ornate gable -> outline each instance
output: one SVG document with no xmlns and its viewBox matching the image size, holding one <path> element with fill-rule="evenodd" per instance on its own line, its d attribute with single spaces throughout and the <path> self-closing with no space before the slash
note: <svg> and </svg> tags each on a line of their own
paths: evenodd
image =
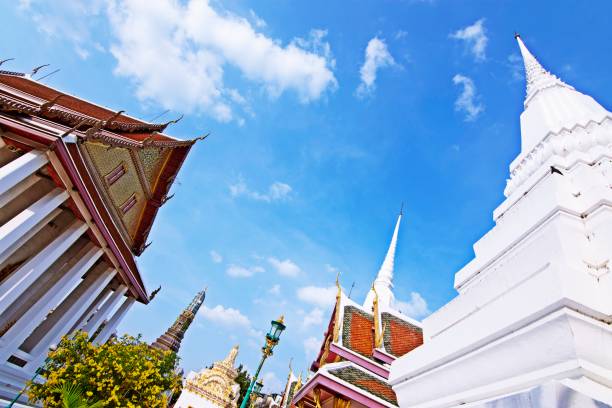
<svg viewBox="0 0 612 408">
<path fill-rule="evenodd" d="M 385 351 L 396 357 L 399 357 L 409 352 L 423 343 L 423 337 L 422 328 L 414 325 L 388 312 L 381 313 L 382 323 L 384 329 L 383 336 L 383 342 Z"/>
<path fill-rule="evenodd" d="M 374 333 L 373 328 L 374 322 L 373 315 L 367 313 L 361 309 L 350 305 L 344 307 L 344 315 L 342 331 L 342 342 L 343 346 L 349 349 L 369 358 L 373 357 L 374 343 Z"/>
<path fill-rule="evenodd" d="M 148 123 L 126 115 L 121 111 L 116 112 L 41 84 L 18 73 L 0 71 L 0 110 L 30 117 L 32 120 L 56 127 L 67 136 L 75 137 L 92 178 L 121 234 L 132 253 L 139 256 L 146 247 L 146 241 L 159 207 L 166 201 L 168 192 L 186 156 L 195 140 L 180 141 L 162 133 L 168 125 L 178 120 L 157 124 Z"/>
</svg>

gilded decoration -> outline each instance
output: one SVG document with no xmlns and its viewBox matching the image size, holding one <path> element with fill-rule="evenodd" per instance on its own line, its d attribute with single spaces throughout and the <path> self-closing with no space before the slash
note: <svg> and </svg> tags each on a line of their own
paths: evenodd
<svg viewBox="0 0 612 408">
<path fill-rule="evenodd" d="M 118 219 L 122 221 L 123 227 L 132 242 L 134 239 L 142 212 L 146 201 L 146 194 L 138 176 L 136 166 L 133 161 L 129 150 L 125 148 L 113 148 L 109 149 L 109 146 L 98 142 L 86 141 L 83 144 L 91 163 L 98 175 L 97 180 L 106 194 L 113 207 L 113 211 Z M 105 177 L 120 166 L 124 166 L 125 173 L 111 184 L 108 183 Z M 133 197 L 137 202 L 124 213 L 120 209 L 122 205 L 129 201 Z"/>
<path fill-rule="evenodd" d="M 240 386 L 234 381 L 238 373 L 234 366 L 239 347 L 235 345 L 225 359 L 214 363 L 212 367 L 203 370 L 194 376 L 186 380 L 183 392 L 190 392 L 210 401 L 216 405 L 223 408 L 236 408 Z"/>
<path fill-rule="evenodd" d="M 170 154 L 170 150 L 156 147 L 146 147 L 141 149 L 137 153 L 143 169 L 144 177 L 146 179 L 151 191 L 155 190 L 160 171 Z"/>
<path fill-rule="evenodd" d="M 333 342 L 338 342 L 339 338 L 340 322 L 340 309 L 341 303 L 342 291 L 341 287 L 339 283 L 339 275 L 338 273 L 336 280 L 337 293 L 336 298 L 335 314 L 333 332 Z"/>
<path fill-rule="evenodd" d="M 374 327 L 374 332 L 375 332 L 374 336 L 375 348 L 381 348 L 383 344 L 383 336 L 381 330 L 380 325 L 379 304 L 378 306 L 379 299 L 378 294 L 373 284 L 372 286 L 372 290 L 374 293 L 373 307 Z"/>
</svg>

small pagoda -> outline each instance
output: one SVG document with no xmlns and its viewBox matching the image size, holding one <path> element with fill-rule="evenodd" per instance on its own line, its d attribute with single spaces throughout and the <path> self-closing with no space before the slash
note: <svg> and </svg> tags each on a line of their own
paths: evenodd
<svg viewBox="0 0 612 408">
<path fill-rule="evenodd" d="M 185 333 L 193 321 L 199 309 L 205 300 L 206 290 L 202 290 L 196 295 L 188 307 L 184 309 L 169 329 L 165 333 L 158 337 L 156 341 L 152 343 L 152 347 L 162 350 L 169 350 L 178 353 Z"/>
<path fill-rule="evenodd" d="M 239 373 L 234 366 L 239 349 L 239 345 L 235 345 L 231 350 L 225 359 L 214 363 L 212 367 L 201 370 L 199 373 L 194 372 L 190 372 L 185 380 L 183 390 L 174 407 L 177 408 L 235 408 L 240 394 L 240 385 L 234 381 Z"/>
</svg>

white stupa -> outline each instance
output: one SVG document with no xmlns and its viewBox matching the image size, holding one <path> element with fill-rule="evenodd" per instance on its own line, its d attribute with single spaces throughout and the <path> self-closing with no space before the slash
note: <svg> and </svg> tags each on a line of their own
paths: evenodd
<svg viewBox="0 0 612 408">
<path fill-rule="evenodd" d="M 544 69 L 517 36 L 526 69 L 527 93 L 521 120 L 522 151 L 510 166 L 510 175 L 505 192 L 506 198 L 494 212 L 495 226 L 474 245 L 475 258 L 455 274 L 455 287 L 459 295 L 423 321 L 424 344 L 393 362 L 389 378 L 401 407 L 612 407 L 612 276 L 610 270 L 612 255 L 612 114 L 592 98 L 577 91 Z"/>
<path fill-rule="evenodd" d="M 367 295 L 364 304 L 365 310 L 372 310 L 373 304 L 377 293 L 378 295 L 378 304 L 382 307 L 392 307 L 396 301 L 393 292 L 393 278 L 395 257 L 399 228 L 402 216 L 402 212 L 400 211 L 394 230 L 390 244 L 387 253 L 370 290 Z"/>
</svg>

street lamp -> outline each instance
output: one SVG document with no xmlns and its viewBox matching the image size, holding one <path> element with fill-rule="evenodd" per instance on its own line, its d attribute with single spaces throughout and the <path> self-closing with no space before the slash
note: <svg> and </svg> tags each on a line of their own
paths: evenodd
<svg viewBox="0 0 612 408">
<path fill-rule="evenodd" d="M 261 391 L 263 387 L 263 383 L 261 379 L 259 379 L 256 383 L 253 389 L 253 393 L 257 395 L 261 395 Z"/>
<path fill-rule="evenodd" d="M 262 397 L 261 391 L 263 387 L 263 383 L 261 379 L 259 379 L 255 384 L 252 391 L 251 398 L 252 400 L 250 404 L 251 407 L 254 407 L 258 397 Z"/>
<path fill-rule="evenodd" d="M 273 354 L 273 348 L 278 344 L 281 333 L 285 330 L 286 326 L 284 324 L 284 318 L 281 314 L 280 319 L 271 321 L 271 327 L 265 338 L 266 343 L 262 348 L 262 358 L 246 393 L 242 401 L 240 408 L 246 408 L 250 398 L 251 394 L 256 386 L 256 382 L 261 369 L 266 359 Z"/>
</svg>

